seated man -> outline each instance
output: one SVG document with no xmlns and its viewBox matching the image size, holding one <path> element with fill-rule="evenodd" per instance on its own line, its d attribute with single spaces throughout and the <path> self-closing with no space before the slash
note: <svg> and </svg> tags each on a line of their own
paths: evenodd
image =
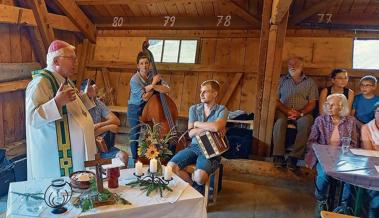
<svg viewBox="0 0 379 218">
<path fill-rule="evenodd" d="M 108 151 L 101 152 L 101 158 L 112 158 L 117 157 L 127 165 L 128 163 L 128 154 L 125 152 L 120 150 L 114 146 L 114 142 L 115 134 L 119 131 L 120 121 L 116 115 L 110 111 L 104 103 L 100 99 L 95 96 L 91 96 L 96 106 L 90 109 L 89 111 L 93 120 L 96 139 L 96 141 L 100 141 L 104 139 Z M 87 86 L 90 85 L 95 88 L 95 92 L 97 89 L 94 81 L 89 79 L 84 79 L 81 84 L 81 91 L 84 92 Z"/>
<path fill-rule="evenodd" d="M 282 77 L 279 84 L 277 105 L 276 118 L 273 130 L 273 142 L 274 146 L 273 150 L 274 160 L 274 165 L 278 167 L 285 166 L 286 163 L 284 157 L 286 149 L 285 146 L 285 141 L 288 123 L 293 122 L 291 123 L 297 126 L 297 132 L 293 146 L 293 150 L 288 154 L 287 167 L 291 170 L 297 170 L 297 160 L 303 156 L 308 136 L 313 120 L 312 111 L 316 105 L 316 101 L 318 98 L 318 89 L 316 84 L 312 78 L 306 76 L 303 71 L 303 62 L 301 58 L 291 58 L 288 62 L 288 74 Z"/>
<path fill-rule="evenodd" d="M 189 119 L 188 123 L 189 135 L 192 139 L 191 145 L 176 154 L 167 165 L 172 166 L 174 172 L 185 181 L 191 184 L 195 181 L 194 186 L 200 189 L 201 193 L 203 189 L 203 186 L 208 179 L 209 175 L 213 173 L 219 166 L 221 160 L 220 156 L 207 159 L 199 146 L 195 136 L 207 131 L 217 132 L 224 131 L 227 120 L 228 112 L 225 106 L 216 104 L 216 99 L 219 93 L 220 89 L 219 83 L 214 80 L 209 80 L 202 83 L 201 86 L 200 95 L 201 103 L 191 106 L 189 110 Z M 193 181 L 190 176 L 184 169 L 187 165 L 196 164 L 196 169 L 192 175 Z"/>
</svg>

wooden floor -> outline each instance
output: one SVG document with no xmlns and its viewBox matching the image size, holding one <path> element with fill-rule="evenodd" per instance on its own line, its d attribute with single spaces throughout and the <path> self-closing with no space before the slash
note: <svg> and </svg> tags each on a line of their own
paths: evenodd
<svg viewBox="0 0 379 218">
<path fill-rule="evenodd" d="M 314 216 L 314 209 L 313 172 L 308 170 L 302 169 L 296 173 L 285 170 L 279 170 L 274 167 L 270 161 L 242 160 L 231 160 L 223 159 L 224 173 L 222 191 L 219 193 L 216 204 L 208 208 L 208 217 L 211 218 L 310 218 Z M 121 134 L 115 139 L 118 146 L 127 144 L 126 134 Z M 4 213 L 6 202 L 6 196 L 0 199 L 0 218 L 5 217 Z M 128 146 L 122 148 L 130 152 Z"/>
<path fill-rule="evenodd" d="M 224 171 L 223 187 L 218 196 L 216 204 L 208 208 L 208 217 L 211 218 L 310 218 L 314 217 L 314 206 L 315 204 L 313 182 L 314 172 L 303 168 L 296 173 L 283 169 L 276 169 L 270 161 L 242 160 L 231 160 L 223 159 Z M 115 141 L 119 145 L 127 144 L 126 134 L 119 134 Z M 126 145 L 125 150 L 130 152 L 130 149 Z"/>
<path fill-rule="evenodd" d="M 208 209 L 208 217 L 211 218 L 311 218 L 314 214 L 314 205 L 313 184 L 312 179 L 306 180 L 283 179 L 272 176 L 263 176 L 246 173 L 240 173 L 234 168 L 230 168 L 230 160 L 223 165 L 226 165 L 222 191 L 219 193 L 216 204 Z M 253 165 L 257 163 L 268 166 L 272 163 L 257 161 L 245 161 L 233 160 L 234 164 L 241 162 L 240 166 Z M 292 172 L 285 172 L 279 172 L 279 174 L 285 174 L 278 177 L 285 177 L 286 174 L 291 174 Z M 304 178 L 311 178 L 306 176 Z"/>
</svg>

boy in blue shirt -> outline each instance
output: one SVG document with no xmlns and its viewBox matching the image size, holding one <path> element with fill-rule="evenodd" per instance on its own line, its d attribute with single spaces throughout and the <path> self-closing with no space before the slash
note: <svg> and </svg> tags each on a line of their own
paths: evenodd
<svg viewBox="0 0 379 218">
<path fill-rule="evenodd" d="M 358 121 L 359 121 L 364 124 L 365 124 L 374 119 L 375 109 L 374 105 L 378 102 L 379 102 L 379 96 L 375 95 L 375 93 L 377 86 L 377 78 L 371 75 L 367 75 L 367 76 L 362 77 L 360 81 L 360 87 L 361 93 L 355 96 L 353 103 L 352 115 L 356 117 Z"/>
</svg>

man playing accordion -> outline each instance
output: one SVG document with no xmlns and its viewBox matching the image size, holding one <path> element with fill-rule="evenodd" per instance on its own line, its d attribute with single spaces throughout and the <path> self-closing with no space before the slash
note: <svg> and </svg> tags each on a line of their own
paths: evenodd
<svg viewBox="0 0 379 218">
<path fill-rule="evenodd" d="M 215 80 L 207 80 L 201 84 L 200 95 L 201 103 L 191 106 L 189 110 L 189 118 L 188 123 L 189 135 L 192 139 L 191 144 L 186 148 L 175 155 L 168 164 L 179 177 L 191 184 L 199 191 L 203 192 L 204 185 L 208 179 L 208 178 L 219 166 L 221 160 L 221 156 L 218 156 L 207 159 L 197 141 L 196 136 L 200 135 L 207 131 L 212 132 L 224 132 L 227 121 L 228 111 L 224 105 L 220 105 L 215 102 L 217 98 L 220 90 L 220 84 Z M 196 164 L 196 169 L 192 175 L 192 178 L 184 169 L 187 165 Z"/>
</svg>

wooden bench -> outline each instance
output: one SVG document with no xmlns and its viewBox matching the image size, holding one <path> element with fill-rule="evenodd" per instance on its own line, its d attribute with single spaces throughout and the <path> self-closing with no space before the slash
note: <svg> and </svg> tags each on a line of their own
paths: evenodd
<svg viewBox="0 0 379 218">
<path fill-rule="evenodd" d="M 129 130 L 126 123 L 126 114 L 128 109 L 127 106 L 118 106 L 110 105 L 112 106 L 107 106 L 109 110 L 113 112 L 119 117 L 121 124 L 121 125 L 119 129 L 118 133 L 124 133 L 124 134 L 128 133 Z"/>
</svg>

